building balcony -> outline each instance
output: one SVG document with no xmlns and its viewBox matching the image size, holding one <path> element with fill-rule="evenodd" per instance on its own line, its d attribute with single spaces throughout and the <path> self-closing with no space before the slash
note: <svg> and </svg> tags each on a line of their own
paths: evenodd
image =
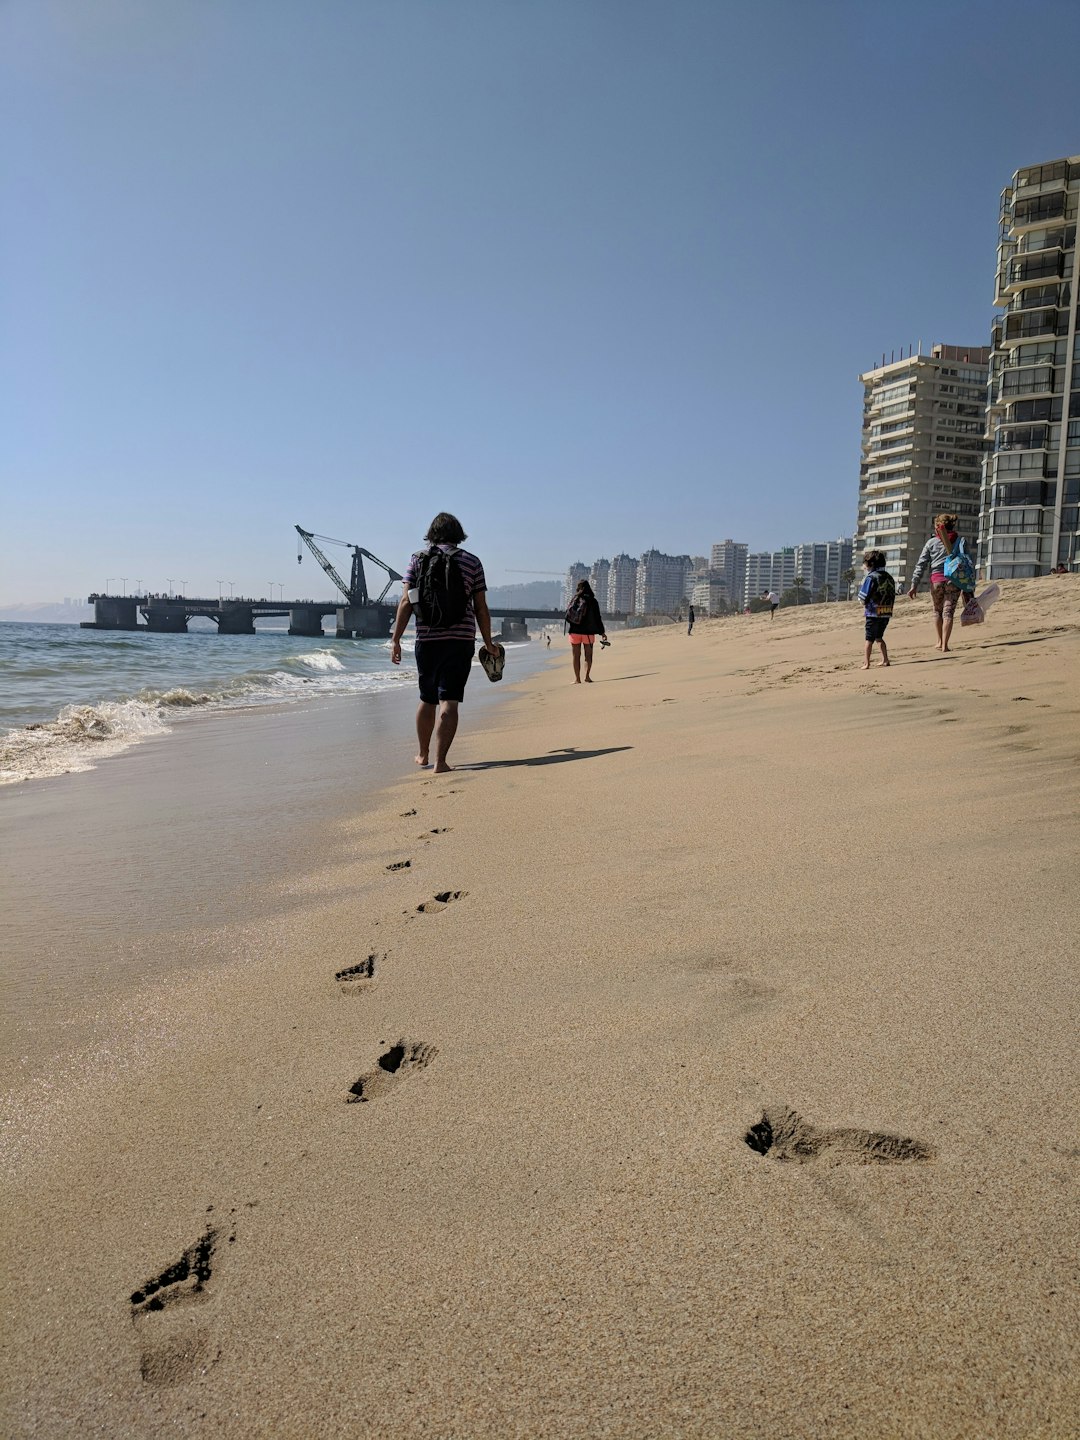
<svg viewBox="0 0 1080 1440">
<path fill-rule="evenodd" d="M 1048 366 L 1012 370 L 1006 369 L 1003 373 L 994 393 L 992 404 L 1006 404 L 1016 399 L 1027 398 L 1047 397 L 1056 393 L 1054 368 Z"/>
<path fill-rule="evenodd" d="M 1011 231 L 1015 232 L 1050 225 L 1065 218 L 1067 198 L 1063 182 L 1059 187 L 1049 193 L 1040 194 L 1022 198 L 1019 193 L 1013 200 L 1010 212 L 1004 218 Z"/>
<path fill-rule="evenodd" d="M 1067 312 L 1065 316 L 1065 328 L 1061 330 L 1059 312 L 1056 307 L 1036 311 L 1008 314 L 999 332 L 995 324 L 994 348 L 1006 348 L 1035 339 L 1055 336 L 1059 333 L 1067 333 Z"/>
</svg>

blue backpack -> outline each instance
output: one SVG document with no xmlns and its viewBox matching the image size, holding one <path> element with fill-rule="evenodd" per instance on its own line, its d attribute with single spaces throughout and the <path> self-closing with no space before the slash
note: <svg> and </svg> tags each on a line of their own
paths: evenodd
<svg viewBox="0 0 1080 1440">
<path fill-rule="evenodd" d="M 964 592 L 974 592 L 976 582 L 974 562 L 967 552 L 963 538 L 959 538 L 944 563 L 944 573 L 946 580 Z"/>
</svg>

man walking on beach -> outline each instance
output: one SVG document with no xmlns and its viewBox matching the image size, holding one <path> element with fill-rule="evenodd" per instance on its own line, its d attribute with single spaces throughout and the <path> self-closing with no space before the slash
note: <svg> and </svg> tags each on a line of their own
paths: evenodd
<svg viewBox="0 0 1080 1440">
<path fill-rule="evenodd" d="M 502 649 L 492 638 L 483 567 L 478 557 L 458 547 L 467 537 L 457 517 L 443 511 L 434 518 L 425 537 L 428 548 L 411 556 L 403 580 L 403 592 L 396 614 L 391 643 L 391 662 L 401 663 L 401 640 L 410 618 L 416 613 L 415 651 L 420 697 L 416 718 L 418 744 L 416 764 L 427 769 L 434 740 L 434 774 L 451 772 L 446 758 L 458 728 L 458 712 L 472 664 L 477 625 L 490 654 Z"/>
</svg>

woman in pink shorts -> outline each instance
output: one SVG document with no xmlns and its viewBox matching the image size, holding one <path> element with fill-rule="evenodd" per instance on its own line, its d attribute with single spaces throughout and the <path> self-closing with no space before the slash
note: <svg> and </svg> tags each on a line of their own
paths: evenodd
<svg viewBox="0 0 1080 1440">
<path fill-rule="evenodd" d="M 582 683 L 581 670 L 582 653 L 585 660 L 584 683 L 592 683 L 591 676 L 595 639 L 597 635 L 607 636 L 598 602 L 588 580 L 581 580 L 567 609 L 565 617 L 569 632 L 575 683 Z"/>
</svg>

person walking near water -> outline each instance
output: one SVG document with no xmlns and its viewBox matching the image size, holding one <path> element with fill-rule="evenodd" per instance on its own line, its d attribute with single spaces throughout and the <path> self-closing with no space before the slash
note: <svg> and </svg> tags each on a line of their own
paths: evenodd
<svg viewBox="0 0 1080 1440">
<path fill-rule="evenodd" d="M 585 659 L 584 683 L 592 683 L 591 678 L 595 638 L 599 635 L 606 638 L 606 632 L 599 605 L 589 581 L 584 579 L 578 582 L 575 593 L 565 614 L 565 619 L 569 632 L 575 683 L 582 683 L 581 670 L 582 651 Z"/>
<path fill-rule="evenodd" d="M 447 756 L 458 727 L 458 709 L 471 671 L 477 625 L 490 654 L 503 650 L 492 638 L 483 566 L 478 557 L 459 547 L 467 537 L 458 519 L 445 511 L 435 516 L 426 534 L 427 549 L 413 554 L 407 566 L 391 639 L 391 660 L 396 666 L 402 659 L 401 640 L 410 618 L 416 614 L 415 656 L 417 665 L 420 699 L 416 715 L 417 765 L 428 769 L 434 740 L 434 774 L 449 773 Z"/>
<path fill-rule="evenodd" d="M 695 621 L 695 612 L 694 607 L 691 603 L 688 610 L 688 636 L 692 634 Z"/>
<path fill-rule="evenodd" d="M 924 546 L 911 576 L 907 593 L 909 599 L 915 599 L 923 575 L 929 567 L 937 640 L 936 649 L 949 654 L 949 642 L 953 628 L 956 606 L 966 592 L 974 590 L 974 568 L 958 534 L 958 515 L 944 511 L 935 518 L 934 533 Z"/>
</svg>

